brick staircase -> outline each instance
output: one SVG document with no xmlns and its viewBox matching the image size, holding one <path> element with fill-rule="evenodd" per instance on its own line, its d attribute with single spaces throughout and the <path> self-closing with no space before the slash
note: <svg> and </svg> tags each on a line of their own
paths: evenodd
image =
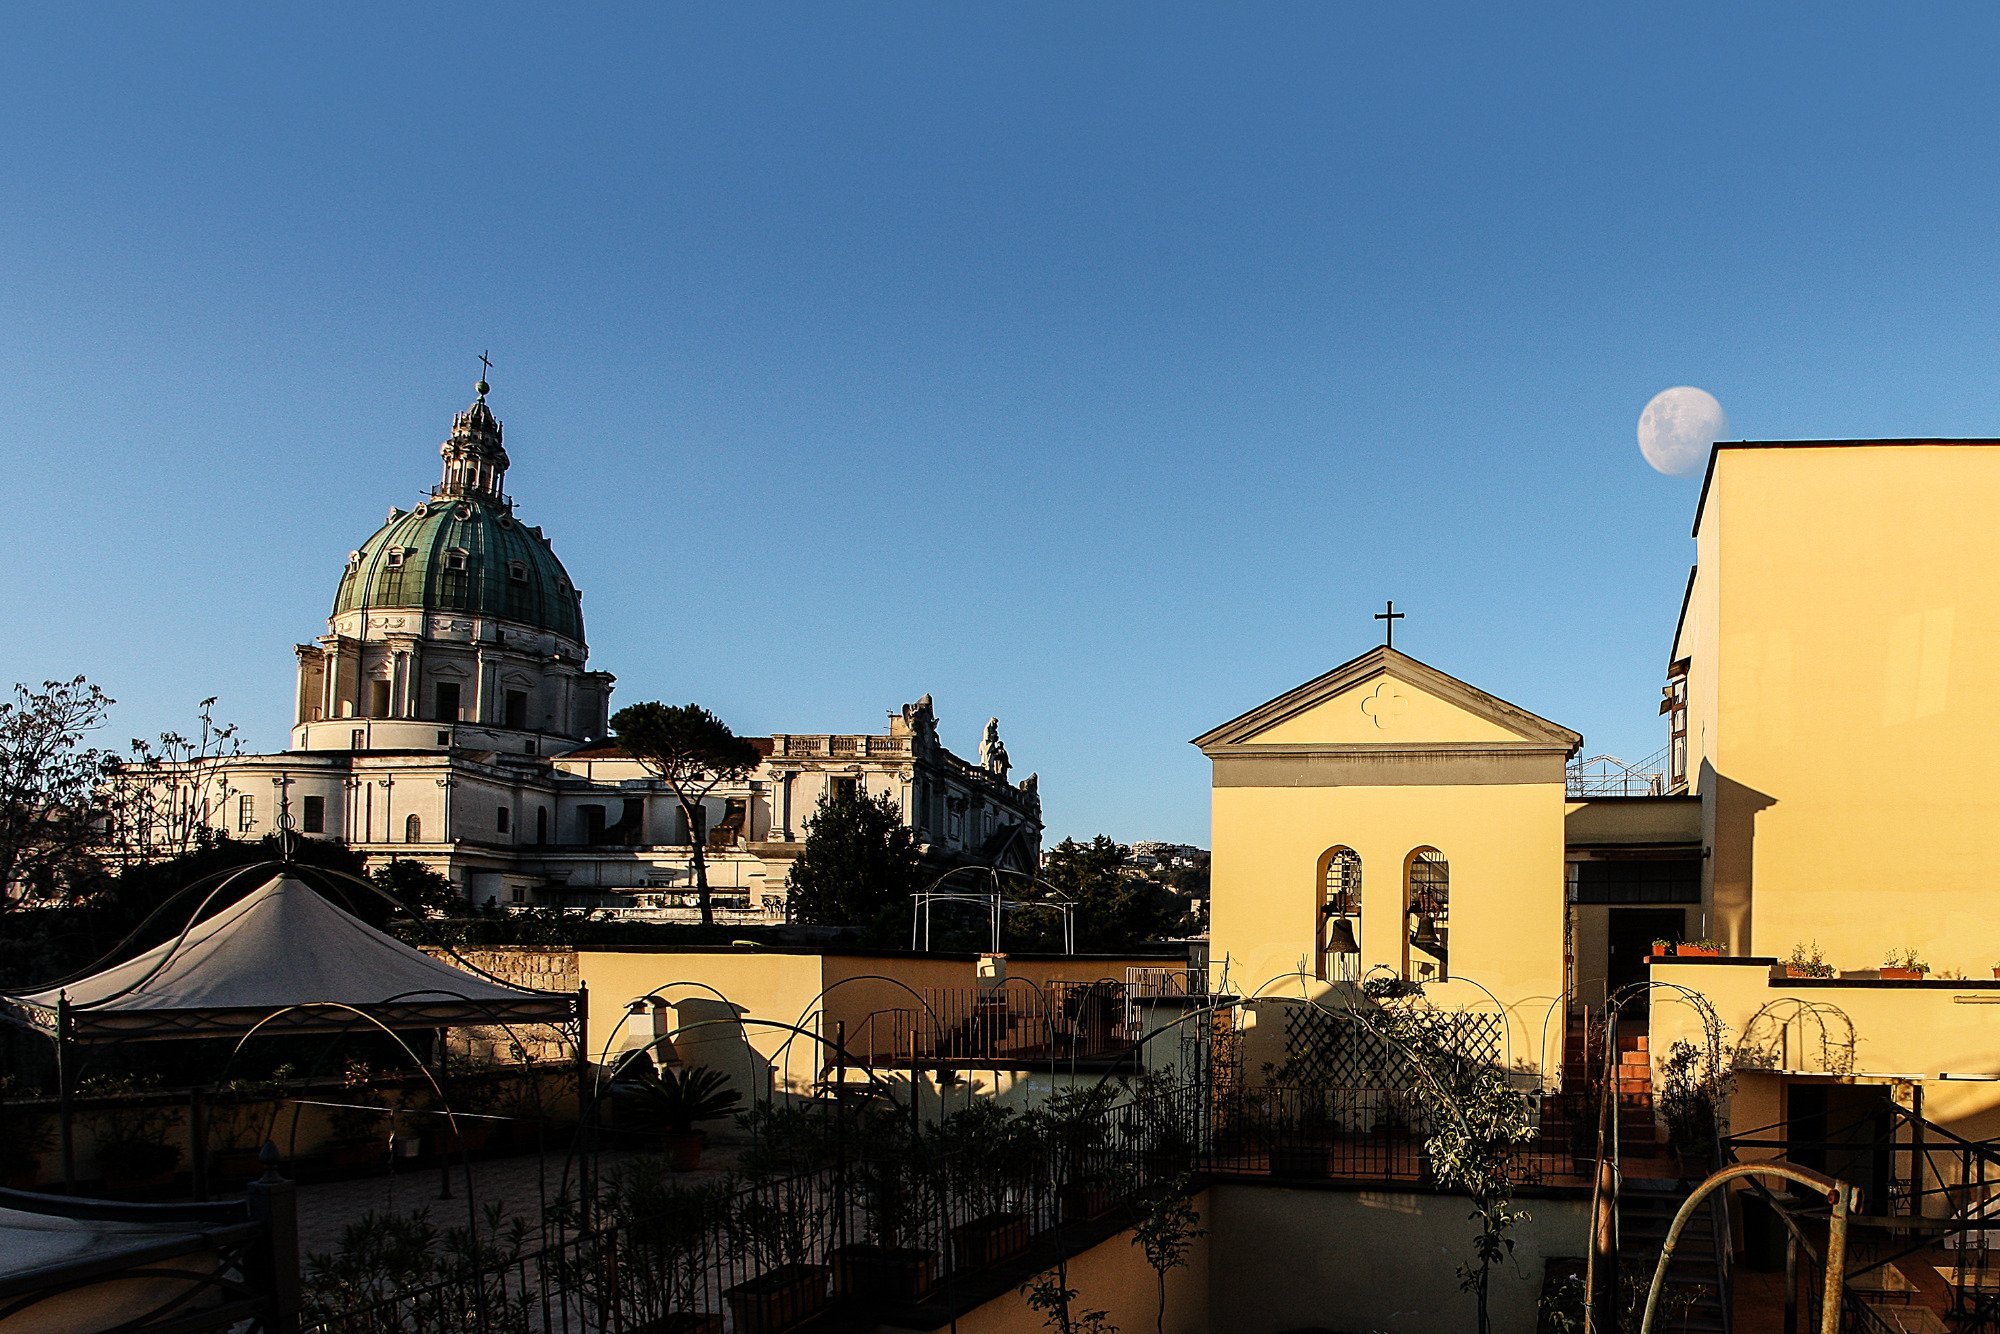
<svg viewBox="0 0 2000 1334">
<path fill-rule="evenodd" d="M 1648 1037 L 1644 1030 L 1634 1031 L 1629 1023 L 1618 1034 L 1619 1058 L 1613 1077 L 1616 1095 L 1621 1159 L 1658 1159 L 1664 1153 L 1656 1131 Z M 1571 1015 L 1566 1033 L 1564 1088 L 1580 1090 L 1590 1087 L 1589 1053 L 1586 1049 L 1586 1022 L 1582 1015 Z"/>
<path fill-rule="evenodd" d="M 1612 1083 L 1617 1107 L 1621 1180 L 1619 1201 L 1620 1267 L 1628 1281 L 1637 1280 L 1642 1301 L 1673 1218 L 1692 1187 L 1677 1179 L 1656 1126 L 1649 1044 L 1642 1021 L 1621 1025 Z M 1690 1221 L 1676 1246 L 1661 1309 L 1660 1329 L 1705 1334 L 1729 1329 L 1723 1309 L 1715 1223 L 1706 1207 Z M 1581 1015 L 1572 1017 L 1565 1038 L 1565 1087 L 1588 1088 L 1590 1053 L 1586 1048 L 1586 1025 Z"/>
</svg>

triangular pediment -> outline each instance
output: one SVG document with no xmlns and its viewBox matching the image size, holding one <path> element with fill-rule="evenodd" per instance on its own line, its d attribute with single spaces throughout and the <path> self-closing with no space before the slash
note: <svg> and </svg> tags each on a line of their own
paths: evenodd
<svg viewBox="0 0 2000 1334">
<path fill-rule="evenodd" d="M 1545 746 L 1569 753 L 1582 744 L 1580 735 L 1388 647 L 1379 647 L 1196 738 L 1193 743 L 1207 752 L 1237 746 L 1314 747 L 1470 745 Z"/>
</svg>

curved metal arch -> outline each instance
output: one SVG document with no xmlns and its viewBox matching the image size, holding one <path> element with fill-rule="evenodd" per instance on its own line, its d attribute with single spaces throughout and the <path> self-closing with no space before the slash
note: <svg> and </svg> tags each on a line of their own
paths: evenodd
<svg viewBox="0 0 2000 1334">
<path fill-rule="evenodd" d="M 1778 1070 L 1778 1066 L 1742 1065 L 1744 1049 L 1752 1044 L 1759 1023 L 1768 1018 L 1779 1025 L 1781 1030 L 1802 1017 L 1812 1019 L 1817 1026 L 1823 1055 L 1822 1065 L 1828 1065 L 1823 1053 L 1845 1046 L 1845 1069 L 1825 1069 L 1819 1073 L 1851 1074 L 1859 1035 L 1851 1016 L 1841 1007 L 1830 1002 L 1788 996 L 1774 998 L 1761 1006 L 1744 1022 L 1731 1069 Z M 1830 1015 L 1845 1029 L 1845 1044 L 1833 1036 L 1827 1021 Z"/>
</svg>

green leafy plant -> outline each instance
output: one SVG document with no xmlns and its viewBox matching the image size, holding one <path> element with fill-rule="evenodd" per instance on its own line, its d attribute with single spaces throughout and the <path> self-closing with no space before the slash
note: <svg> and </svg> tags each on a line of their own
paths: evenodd
<svg viewBox="0 0 2000 1334">
<path fill-rule="evenodd" d="M 1890 951 L 1882 964 L 1882 968 L 1898 968 L 1924 975 L 1931 972 L 1931 966 L 1923 960 L 1915 948 L 1905 948 L 1900 951 Z"/>
<path fill-rule="evenodd" d="M 1794 977 L 1821 978 L 1834 978 L 1836 970 L 1826 962 L 1820 948 L 1815 939 L 1809 947 L 1803 943 L 1796 944 L 1786 962 L 1787 974 Z"/>
<path fill-rule="evenodd" d="M 1072 1310 L 1079 1293 L 1068 1285 L 1065 1265 L 1057 1268 L 1039 1275 L 1021 1289 L 1031 1310 L 1043 1315 L 1043 1328 L 1053 1330 L 1060 1334 L 1117 1334 L 1118 1327 L 1110 1322 L 1107 1311 L 1095 1309 Z"/>
<path fill-rule="evenodd" d="M 1713 1151 L 1720 1104 L 1728 1092 L 1730 1078 L 1715 1049 L 1700 1047 L 1683 1039 L 1675 1041 L 1661 1064 L 1660 1110 L 1666 1125 L 1669 1144 L 1684 1160 L 1697 1159 Z"/>
<path fill-rule="evenodd" d="M 639 1158 L 612 1170 L 606 1177 L 600 1203 L 602 1220 L 616 1229 L 625 1252 L 617 1280 L 596 1296 L 602 1310 L 615 1304 L 628 1326 L 675 1313 L 694 1313 L 704 1276 L 716 1258 L 728 1216 L 732 1190 L 729 1182 L 684 1183 L 672 1176 L 658 1158 Z M 603 1267 L 593 1267 L 593 1277 L 603 1277 Z"/>
<path fill-rule="evenodd" d="M 728 1076 L 705 1065 L 661 1071 L 646 1063 L 631 1071 L 631 1084 L 639 1100 L 656 1113 L 669 1131 L 678 1134 L 692 1133 L 699 1123 L 722 1119 L 736 1114 L 742 1103 L 741 1093 L 729 1086 Z"/>
<path fill-rule="evenodd" d="M 1163 1334 L 1167 1297 L 1167 1273 L 1184 1265 L 1195 1241 L 1206 1235 L 1206 1230 L 1199 1226 L 1200 1218 L 1189 1197 L 1189 1178 L 1181 1176 L 1160 1186 L 1151 1196 L 1146 1213 L 1134 1230 L 1133 1244 L 1140 1246 L 1149 1266 L 1156 1272 L 1157 1286 L 1156 1332 Z"/>
</svg>

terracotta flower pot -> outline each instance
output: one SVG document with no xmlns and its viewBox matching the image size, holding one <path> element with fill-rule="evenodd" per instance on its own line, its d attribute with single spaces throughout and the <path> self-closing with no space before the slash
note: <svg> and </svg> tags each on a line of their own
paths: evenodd
<svg viewBox="0 0 2000 1334">
<path fill-rule="evenodd" d="M 697 1312 L 674 1312 L 637 1325 L 626 1326 L 626 1334 L 724 1334 L 726 1326 L 724 1317 L 719 1313 Z"/>
<path fill-rule="evenodd" d="M 1715 958 L 1721 957 L 1721 951 L 1719 947 L 1707 946 L 1694 946 L 1683 944 L 1675 947 L 1675 953 L 1678 957 Z"/>
<path fill-rule="evenodd" d="M 954 1263 L 957 1268 L 984 1268 L 1018 1256 L 1027 1249 L 1029 1241 L 1029 1221 L 1026 1215 L 1011 1211 L 997 1211 L 952 1228 L 951 1235 Z"/>
<path fill-rule="evenodd" d="M 1917 969 L 1901 967 L 1884 966 L 1878 970 L 1878 976 L 1884 980 L 1893 980 L 1910 981 L 1921 980 L 1926 974 L 1922 971 Z"/>
<path fill-rule="evenodd" d="M 829 1270 L 825 1265 L 784 1264 L 724 1291 L 729 1305 L 733 1327 L 737 1334 L 778 1334 L 796 1327 L 827 1305 Z"/>
<path fill-rule="evenodd" d="M 699 1168 L 707 1133 L 698 1129 L 684 1132 L 667 1131 L 662 1138 L 662 1147 L 671 1170 L 680 1172 L 693 1171 Z"/>
<path fill-rule="evenodd" d="M 924 1300 L 936 1284 L 939 1258 L 937 1251 L 870 1244 L 851 1244 L 832 1251 L 835 1293 L 840 1296 L 900 1305 L 915 1304 Z"/>
<path fill-rule="evenodd" d="M 1062 1219 L 1067 1222 L 1085 1221 L 1097 1218 L 1110 1211 L 1116 1201 L 1111 1189 L 1101 1184 L 1088 1182 L 1067 1184 L 1059 1190 L 1058 1201 Z"/>
</svg>

